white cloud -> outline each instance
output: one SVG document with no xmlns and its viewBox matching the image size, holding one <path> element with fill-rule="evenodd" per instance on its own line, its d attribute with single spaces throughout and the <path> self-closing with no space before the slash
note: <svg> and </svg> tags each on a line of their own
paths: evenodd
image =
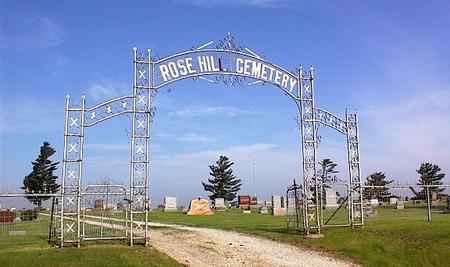
<svg viewBox="0 0 450 267">
<path fill-rule="evenodd" d="M 166 194 L 177 196 L 180 201 L 186 201 L 193 197 L 205 195 L 200 182 L 208 177 L 209 171 L 208 165 L 214 164 L 220 155 L 226 155 L 235 163 L 233 167 L 234 173 L 243 181 L 242 193 L 256 193 L 259 197 L 267 199 L 273 194 L 282 194 L 293 178 L 299 177 L 300 165 L 298 148 L 291 150 L 283 150 L 276 145 L 268 143 L 251 144 L 225 147 L 222 149 L 193 152 L 163 154 L 163 151 L 153 154 L 151 167 L 150 184 L 150 190 L 155 204 Z M 129 162 L 128 155 L 103 155 L 88 157 L 85 162 L 86 181 L 94 181 L 99 178 L 108 177 L 124 184 L 128 184 L 128 168 Z M 253 166 L 255 171 L 253 176 Z"/>
<path fill-rule="evenodd" d="M 449 140 L 450 132 L 450 91 L 446 90 L 430 91 L 415 95 L 393 104 L 379 104 L 361 113 L 361 123 L 366 126 L 362 130 L 361 146 L 364 153 L 362 157 L 364 165 L 374 171 L 378 169 L 386 171 L 395 178 L 402 181 L 415 182 L 417 175 L 415 171 L 421 162 L 429 161 L 439 165 L 446 172 L 450 172 L 450 144 Z"/>
<path fill-rule="evenodd" d="M 169 112 L 169 116 L 184 117 L 212 116 L 221 115 L 229 117 L 235 117 L 241 115 L 256 115 L 260 113 L 250 110 L 242 109 L 237 107 L 229 106 L 188 106 L 173 112 Z"/>
<path fill-rule="evenodd" d="M 127 90 L 127 86 L 123 83 L 117 82 L 98 82 L 91 84 L 86 91 L 86 92 L 88 99 L 91 99 L 95 101 L 99 101 L 111 99 L 111 98 L 123 96 L 132 94 L 131 93 L 131 89 Z"/>
</svg>

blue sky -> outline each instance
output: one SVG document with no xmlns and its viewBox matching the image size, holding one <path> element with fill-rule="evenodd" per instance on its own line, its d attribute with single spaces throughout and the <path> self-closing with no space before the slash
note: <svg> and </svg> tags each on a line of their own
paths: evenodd
<svg viewBox="0 0 450 267">
<path fill-rule="evenodd" d="M 260 53 L 266 58 L 290 70 L 313 63 L 317 71 L 316 96 L 318 106 L 342 115 L 346 107 L 359 112 L 361 124 L 361 151 L 363 176 L 380 169 L 397 181 L 415 183 L 417 178 L 415 171 L 422 160 L 440 164 L 445 173 L 450 171 L 450 119 L 450 33 L 449 3 L 445 1 L 367 1 L 212 0 L 172 1 L 135 1 L 131 4 L 106 1 L 82 1 L 71 2 L 51 1 L 2 1 L 0 6 L 0 186 L 2 191 L 15 191 L 31 168 L 30 162 L 35 158 L 43 141 L 48 141 L 59 151 L 54 160 L 61 160 L 64 96 L 69 93 L 74 100 L 86 94 L 88 106 L 131 92 L 132 76 L 132 47 L 151 48 L 157 56 L 166 56 L 212 40 L 220 40 L 229 32 L 233 33 L 238 43 Z M 297 110 L 291 101 L 273 86 L 228 87 L 200 81 L 180 81 L 160 91 L 156 100 L 157 111 L 153 126 L 151 192 L 154 203 L 159 203 L 164 195 L 172 195 L 184 200 L 205 194 L 199 183 L 208 176 L 208 166 L 221 154 L 225 154 L 235 161 L 235 172 L 244 181 L 243 192 L 255 193 L 263 198 L 282 193 L 293 178 L 299 176 L 299 134 L 295 120 Z M 128 181 L 128 117 L 123 117 L 87 130 L 86 145 L 85 182 L 94 183 L 107 177 L 120 184 Z M 344 138 L 328 129 L 321 129 L 320 158 L 330 157 L 340 164 L 341 177 L 346 178 Z"/>
</svg>

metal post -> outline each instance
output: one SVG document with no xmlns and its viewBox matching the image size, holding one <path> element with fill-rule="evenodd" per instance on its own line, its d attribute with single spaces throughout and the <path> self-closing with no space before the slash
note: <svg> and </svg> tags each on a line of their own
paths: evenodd
<svg viewBox="0 0 450 267">
<path fill-rule="evenodd" d="M 301 145 L 302 163 L 303 185 L 303 225 L 306 236 L 309 234 L 309 229 L 308 206 L 308 192 L 309 188 L 308 183 L 308 178 L 306 173 L 305 152 L 305 148 L 304 131 L 303 127 L 304 123 L 303 104 L 303 68 L 300 64 L 298 75 L 298 94 L 301 98 L 297 101 L 297 105 L 299 112 L 299 117 L 301 137 Z"/>
<path fill-rule="evenodd" d="M 321 200 L 319 197 L 319 183 L 317 178 L 316 165 L 316 145 L 317 147 L 315 120 L 315 114 L 314 109 L 315 111 L 314 90 L 314 70 L 313 66 L 310 67 L 309 76 L 311 89 L 312 115 L 312 124 L 313 144 L 313 148 L 314 146 L 313 153 L 313 175 L 315 183 L 315 193 L 316 203 L 315 207 L 316 213 L 315 218 L 316 216 L 316 221 L 317 231 L 319 235 L 321 231 L 320 211 L 321 212 L 319 209 L 320 208 Z"/>
<path fill-rule="evenodd" d="M 324 207 L 323 204 L 324 192 L 323 187 L 324 189 L 324 184 L 323 177 L 321 177 L 320 188 L 320 195 L 319 193 L 320 197 L 320 222 L 322 226 L 324 221 L 323 216 L 323 211 Z M 325 175 L 324 177 L 326 177 Z"/>
<path fill-rule="evenodd" d="M 148 223 L 149 211 L 149 206 L 150 202 L 149 197 L 149 187 L 150 165 L 150 151 L 149 147 L 150 137 L 151 117 L 153 85 L 153 74 L 154 74 L 153 70 L 154 68 L 151 57 L 151 49 L 148 49 L 148 79 L 149 85 L 147 103 L 147 125 L 145 146 L 146 154 L 146 164 L 144 181 L 145 189 L 144 187 L 145 193 L 144 207 L 145 211 L 145 225 L 144 227 L 145 231 L 144 235 L 145 241 L 145 246 L 149 246 L 149 227 Z"/>
<path fill-rule="evenodd" d="M 358 180 L 359 184 L 360 200 L 360 209 L 361 221 L 361 225 L 364 225 L 364 212 L 363 193 L 362 181 L 361 172 L 361 165 L 360 148 L 359 129 L 359 122 L 358 115 L 359 114 L 355 113 L 355 125 L 356 133 L 355 133 L 357 140 L 358 161 Z"/>
<path fill-rule="evenodd" d="M 82 236 L 81 240 L 83 240 L 84 239 L 86 234 L 85 230 L 86 224 L 85 219 L 86 221 L 86 205 L 87 207 L 86 202 L 87 202 L 86 197 L 83 202 L 83 211 L 82 215 L 83 213 L 82 222 Z"/>
<path fill-rule="evenodd" d="M 352 173 L 350 145 L 350 123 L 349 116 L 347 108 L 345 114 L 346 118 L 347 138 L 347 153 L 348 167 L 349 175 L 348 192 L 347 190 L 348 198 L 348 221 L 349 225 L 353 227 L 353 207 L 352 180 Z"/>
<path fill-rule="evenodd" d="M 131 139 L 130 150 L 130 169 L 129 173 L 130 179 L 130 234 L 130 246 L 133 246 L 133 213 L 134 191 L 134 158 L 135 136 L 136 110 L 137 86 L 136 74 L 137 70 L 137 49 L 135 46 L 133 49 L 133 96 L 134 96 L 133 100 L 132 123 Z"/>
<path fill-rule="evenodd" d="M 426 188 L 427 200 L 427 210 L 428 222 L 431 222 L 432 218 L 431 220 L 431 209 L 430 192 L 428 185 Z"/>
<path fill-rule="evenodd" d="M 80 234 L 80 225 L 81 201 L 81 183 L 83 172 L 83 163 L 84 141 L 84 129 L 85 107 L 85 96 L 81 97 L 80 128 L 80 144 L 79 165 L 79 174 L 77 186 L 77 240 L 77 247 L 80 247 L 80 241 L 81 243 Z"/>
<path fill-rule="evenodd" d="M 69 105 L 70 101 L 70 96 L 67 95 L 66 98 L 65 108 L 64 129 L 63 160 L 62 172 L 61 191 L 61 202 L 60 223 L 60 247 L 64 247 L 64 206 L 65 186 L 66 172 L 67 150 L 68 126 Z"/>
</svg>

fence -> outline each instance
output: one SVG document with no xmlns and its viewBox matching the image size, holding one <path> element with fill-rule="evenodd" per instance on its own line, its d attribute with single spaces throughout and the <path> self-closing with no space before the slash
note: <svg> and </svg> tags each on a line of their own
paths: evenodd
<svg viewBox="0 0 450 267">
<path fill-rule="evenodd" d="M 414 212 L 403 212 L 402 216 L 417 216 L 423 213 L 423 219 L 431 223 L 433 215 L 450 213 L 450 185 L 446 184 L 437 186 L 441 189 L 438 190 L 436 185 L 404 185 L 397 184 L 382 186 L 363 186 L 363 211 L 354 209 L 355 205 L 349 205 L 348 196 L 348 185 L 344 183 L 332 183 L 319 187 L 318 200 L 309 200 L 309 208 L 318 208 L 321 227 L 325 228 L 329 227 L 352 226 L 349 213 L 353 212 L 355 217 L 363 216 L 363 220 L 370 220 L 378 215 L 378 209 L 387 209 L 406 210 L 415 209 Z M 294 184 L 288 188 L 286 193 L 287 199 L 287 225 L 288 229 L 304 232 L 304 226 L 310 218 L 305 215 L 311 216 L 311 213 L 306 212 L 303 203 L 304 199 L 302 186 Z M 350 207 L 354 208 L 351 212 Z"/>
<path fill-rule="evenodd" d="M 0 194 L 0 247 L 14 245 L 36 245 L 41 246 L 47 243 L 60 246 L 63 240 L 77 240 L 78 236 L 80 241 L 121 240 L 128 243 L 132 237 L 130 229 L 134 229 L 133 238 L 142 238 L 144 229 L 142 221 L 146 218 L 135 215 L 133 221 L 131 214 L 131 203 L 128 199 L 129 193 L 123 185 L 88 185 L 81 194 L 81 204 L 79 212 L 75 215 L 69 214 L 61 215 L 61 194 Z M 43 201 L 40 209 L 34 207 L 27 199 L 41 199 Z M 60 232 L 62 223 L 65 227 L 64 232 Z M 79 221 L 81 227 L 75 227 Z M 80 233 L 74 229 L 79 229 Z"/>
<path fill-rule="evenodd" d="M 2 194 L 0 197 L 0 248 L 3 247 L 31 245 L 36 245 L 41 246 L 55 241 L 55 234 L 57 234 L 54 227 L 55 225 L 54 217 L 50 216 L 52 210 L 52 206 L 58 201 L 58 196 L 50 194 L 41 196 L 47 198 L 43 202 L 41 210 L 34 207 L 23 197 L 23 194 Z M 47 216 L 44 215 L 46 212 Z"/>
</svg>

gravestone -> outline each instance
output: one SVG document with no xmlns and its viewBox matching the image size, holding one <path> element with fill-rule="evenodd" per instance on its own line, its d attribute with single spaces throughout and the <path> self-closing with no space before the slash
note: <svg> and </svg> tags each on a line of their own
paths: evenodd
<svg viewBox="0 0 450 267">
<path fill-rule="evenodd" d="M 214 208 L 217 209 L 226 209 L 225 201 L 224 198 L 215 198 L 214 201 Z"/>
<path fill-rule="evenodd" d="M 105 209 L 105 205 L 103 200 L 102 199 L 98 199 L 94 201 L 94 209 Z"/>
<path fill-rule="evenodd" d="M 377 210 L 374 206 L 368 205 L 370 206 L 365 207 L 364 213 L 366 217 L 374 217 L 378 214 Z"/>
<path fill-rule="evenodd" d="M 262 208 L 261 206 L 260 213 L 261 214 L 268 214 L 269 210 L 268 212 L 268 207 L 267 206 L 263 206 Z"/>
<path fill-rule="evenodd" d="M 397 204 L 398 198 L 394 197 L 390 197 L 392 198 L 389 198 L 389 203 L 390 205 L 394 205 Z"/>
<path fill-rule="evenodd" d="M 336 191 L 330 189 L 326 189 L 325 193 L 326 197 L 326 203 L 325 207 L 328 208 L 334 208 L 338 207 L 337 200 L 337 196 Z"/>
<path fill-rule="evenodd" d="M 450 213 L 450 196 L 448 196 L 447 199 L 447 210 L 446 208 L 445 213 Z"/>
<path fill-rule="evenodd" d="M 286 214 L 286 210 L 284 206 L 283 199 L 283 197 L 278 195 L 273 195 L 272 198 L 272 215 L 275 216 L 283 216 Z"/>
<path fill-rule="evenodd" d="M 164 197 L 164 212 L 178 211 L 177 210 L 177 204 L 176 197 L 171 197 L 168 196 Z"/>
<path fill-rule="evenodd" d="M 189 210 L 187 213 L 187 215 L 192 215 L 196 216 L 201 215 L 210 215 L 214 214 L 212 210 L 210 208 L 208 199 L 196 198 L 198 199 L 195 199 L 191 200 Z"/>
<path fill-rule="evenodd" d="M 399 209 L 404 209 L 404 201 L 400 200 L 398 200 L 396 204 L 396 208 Z"/>
<path fill-rule="evenodd" d="M 15 213 L 12 212 L 8 210 L 3 210 L 5 211 L 0 211 L 0 223 L 12 223 L 16 217 Z"/>
<path fill-rule="evenodd" d="M 369 202 L 371 206 L 379 206 L 379 202 L 378 199 L 370 199 Z"/>
<path fill-rule="evenodd" d="M 241 195 L 239 196 L 238 197 L 238 202 L 239 208 L 244 209 L 248 209 L 250 208 L 250 204 L 251 200 L 250 196 L 246 195 Z"/>
</svg>

